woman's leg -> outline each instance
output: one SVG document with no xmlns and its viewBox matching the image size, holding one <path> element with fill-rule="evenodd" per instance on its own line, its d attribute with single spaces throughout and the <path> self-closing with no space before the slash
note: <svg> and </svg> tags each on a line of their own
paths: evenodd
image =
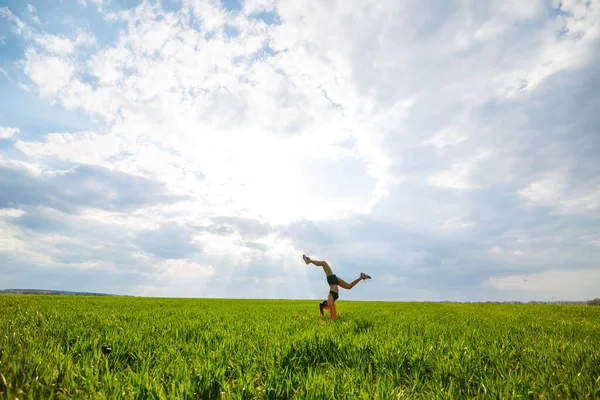
<svg viewBox="0 0 600 400">
<path fill-rule="evenodd" d="M 338 278 L 338 285 L 345 289 L 349 290 L 353 288 L 357 283 L 364 279 L 363 277 L 356 278 L 355 280 L 354 280 L 349 284 L 341 278 L 339 276 Z"/>
<path fill-rule="evenodd" d="M 307 257 L 305 258 L 308 260 L 307 263 L 311 263 L 317 266 L 321 266 L 326 274 L 327 275 L 332 275 L 333 273 L 330 267 L 327 262 L 323 261 L 313 260 Z"/>
</svg>

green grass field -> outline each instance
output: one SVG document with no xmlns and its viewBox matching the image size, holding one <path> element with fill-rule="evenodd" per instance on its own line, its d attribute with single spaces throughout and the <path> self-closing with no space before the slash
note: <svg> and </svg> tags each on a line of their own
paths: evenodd
<svg viewBox="0 0 600 400">
<path fill-rule="evenodd" d="M 585 306 L 339 302 L 337 322 L 321 321 L 316 301 L 165 299 L 113 297 L 80 297 L 41 295 L 1 295 L 0 303 L 0 398 L 179 398 L 228 399 L 345 398 L 349 399 L 446 398 L 600 398 L 600 307 Z M 103 344 L 111 346 L 113 351 L 106 356 L 100 351 Z"/>
</svg>

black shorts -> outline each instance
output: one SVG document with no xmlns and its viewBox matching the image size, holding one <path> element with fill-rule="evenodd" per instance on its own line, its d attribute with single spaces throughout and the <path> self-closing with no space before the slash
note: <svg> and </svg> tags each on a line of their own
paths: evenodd
<svg viewBox="0 0 600 400">
<path fill-rule="evenodd" d="M 339 296 L 338 292 L 332 291 L 328 292 L 331 294 L 334 300 L 334 301 L 338 299 L 339 297 Z"/>
<path fill-rule="evenodd" d="M 334 274 L 332 275 L 327 275 L 327 281 L 329 285 L 337 285 L 338 283 L 338 279 L 336 275 Z"/>
</svg>

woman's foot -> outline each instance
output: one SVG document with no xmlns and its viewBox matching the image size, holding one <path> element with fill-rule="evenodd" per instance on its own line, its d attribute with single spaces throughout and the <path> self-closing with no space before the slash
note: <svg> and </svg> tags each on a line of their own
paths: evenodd
<svg viewBox="0 0 600 400">
<path fill-rule="evenodd" d="M 371 276 L 368 275 L 361 272 L 361 276 L 360 274 L 361 279 L 365 280 L 366 279 L 371 279 Z"/>
<path fill-rule="evenodd" d="M 310 258 L 303 254 L 303 256 L 302 256 L 304 261 L 305 261 L 306 264 L 309 264 L 310 260 Z"/>
</svg>

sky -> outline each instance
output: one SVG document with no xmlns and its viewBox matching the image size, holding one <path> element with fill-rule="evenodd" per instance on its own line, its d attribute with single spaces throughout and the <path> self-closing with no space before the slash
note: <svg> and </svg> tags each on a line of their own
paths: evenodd
<svg viewBox="0 0 600 400">
<path fill-rule="evenodd" d="M 162 297 L 324 299 L 329 289 L 322 269 L 302 262 L 302 254 L 328 262 L 336 274 L 348 282 L 364 271 L 373 277 L 348 291 L 341 289 L 340 300 L 416 301 L 568 301 L 600 298 L 600 1 L 559 0 L 329 0 L 286 1 L 268 0 L 82 0 L 42 1 L 0 0 L 0 287 L 66 290 Z"/>
</svg>

